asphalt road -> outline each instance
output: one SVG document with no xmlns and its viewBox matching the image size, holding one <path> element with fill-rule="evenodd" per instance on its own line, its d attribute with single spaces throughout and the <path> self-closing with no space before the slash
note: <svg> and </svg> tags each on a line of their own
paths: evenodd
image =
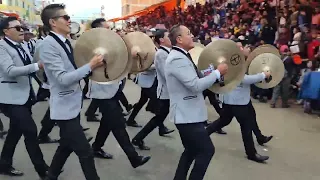
<svg viewBox="0 0 320 180">
<path fill-rule="evenodd" d="M 216 152 L 205 177 L 206 180 L 281 180 L 320 180 L 320 159 L 318 155 L 320 147 L 320 119 L 315 116 L 311 116 L 303 113 L 301 108 L 297 107 L 286 109 L 273 109 L 269 108 L 268 104 L 262 104 L 254 101 L 254 105 L 257 113 L 257 119 L 260 127 L 265 135 L 275 135 L 274 139 L 264 147 L 256 145 L 257 149 L 260 154 L 269 155 L 271 159 L 265 164 L 259 164 L 246 159 L 238 122 L 234 121 L 227 127 L 223 129 L 229 133 L 226 135 L 220 135 L 216 134 L 212 135 L 212 140 L 216 148 Z M 145 139 L 146 144 L 151 147 L 151 151 L 137 151 L 141 154 L 148 155 L 152 155 L 152 159 L 145 165 L 136 169 L 132 168 L 126 156 L 112 135 L 108 139 L 104 147 L 106 151 L 114 155 L 114 160 L 106 160 L 96 159 L 96 165 L 100 176 L 102 180 L 172 180 L 183 148 L 177 131 L 173 133 L 170 137 L 160 137 L 157 130 L 156 130 Z M 28 155 L 22 138 L 16 149 L 14 160 L 14 167 L 25 172 L 25 176 L 18 178 L 13 178 L 4 176 L 0 176 L 0 180 L 34 180 L 38 178 Z M 65 165 L 65 171 L 60 175 L 60 180 L 85 180 L 78 159 L 73 153 Z M 134 104 L 139 99 L 140 93 L 140 88 L 129 81 L 124 91 L 130 103 Z M 33 116 L 40 130 L 40 122 L 48 106 L 47 102 L 42 102 L 35 105 L 33 109 Z M 47 163 L 50 164 L 53 155 L 57 147 L 57 144 L 41 145 Z M 145 124 L 153 115 L 143 109 L 135 119 L 141 124 Z M 207 105 L 210 120 L 214 120 L 218 117 L 212 106 L 207 101 Z M 95 135 L 99 124 L 89 122 L 90 134 Z M 127 130 L 131 138 L 139 131 L 139 128 L 134 128 L 128 127 Z M 59 134 L 58 127 L 55 127 L 50 137 L 58 138 Z M 0 117 L 4 122 L 6 129 L 8 126 L 8 119 L 1 114 Z M 82 117 L 90 102 L 90 100 L 85 100 Z M 175 128 L 171 122 L 166 121 L 166 125 L 170 128 Z M 4 141 L 0 140 L 1 149 Z"/>
</svg>

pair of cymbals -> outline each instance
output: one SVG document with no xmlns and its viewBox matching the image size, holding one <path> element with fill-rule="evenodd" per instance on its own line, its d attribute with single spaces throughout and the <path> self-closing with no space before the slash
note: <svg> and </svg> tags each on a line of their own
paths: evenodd
<svg viewBox="0 0 320 180">
<path fill-rule="evenodd" d="M 268 72 L 272 75 L 269 81 L 265 80 L 261 82 L 254 84 L 258 87 L 264 89 L 268 89 L 274 87 L 280 83 L 284 76 L 285 72 L 285 68 L 278 49 L 271 45 L 263 45 L 258 47 L 251 53 L 250 53 L 247 59 L 248 73 L 250 75 L 252 75 L 263 72 Z"/>
<path fill-rule="evenodd" d="M 79 67 L 84 65 L 88 63 L 94 55 L 99 54 L 103 55 L 105 64 L 101 67 L 95 69 L 92 73 L 91 79 L 97 82 L 109 82 L 119 81 L 126 77 L 128 73 L 137 73 L 143 71 L 147 69 L 152 65 L 155 53 L 155 46 L 151 39 L 145 34 L 140 32 L 132 32 L 128 34 L 121 38 L 118 34 L 111 30 L 104 28 L 95 28 L 89 30 L 82 34 L 76 42 L 74 50 L 74 54 L 76 65 Z"/>
<path fill-rule="evenodd" d="M 247 68 L 246 65 L 245 58 L 243 53 L 234 41 L 227 39 L 217 39 L 209 44 L 204 48 L 200 54 L 198 61 L 198 66 L 199 70 L 203 70 L 208 68 L 212 64 L 216 69 L 219 64 L 224 63 L 228 64 L 228 72 L 223 76 L 224 84 L 223 86 L 219 83 L 214 84 L 214 85 L 208 89 L 219 94 L 223 94 L 232 90 L 241 83 L 244 77 Z"/>
<path fill-rule="evenodd" d="M 281 57 L 278 49 L 275 47 L 271 45 L 267 44 L 259 46 L 252 51 L 248 56 L 246 62 L 247 60 L 247 65 L 249 66 L 252 60 L 259 55 L 265 53 L 270 53 L 274 54 L 280 58 Z"/>
</svg>

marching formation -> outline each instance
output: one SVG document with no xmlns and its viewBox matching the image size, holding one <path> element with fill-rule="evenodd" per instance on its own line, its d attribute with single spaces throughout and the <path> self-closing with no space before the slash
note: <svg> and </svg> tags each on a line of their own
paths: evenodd
<svg viewBox="0 0 320 180">
<path fill-rule="evenodd" d="M 266 45 L 259 47 L 249 54 L 240 49 L 234 41 L 223 39 L 212 42 L 205 47 L 193 42 L 193 36 L 188 28 L 182 25 L 175 25 L 168 30 L 158 29 L 150 36 L 141 32 L 132 32 L 125 35 L 120 35 L 111 30 L 104 19 L 96 19 L 91 24 L 91 29 L 82 34 L 79 38 L 75 38 L 79 28 L 76 23 L 71 23 L 70 16 L 66 13 L 64 4 L 51 4 L 44 8 L 41 14 L 41 18 L 44 25 L 39 31 L 38 42 L 23 43 L 26 33 L 18 20 L 12 16 L 3 20 L 0 27 L 5 37 L 0 41 L 0 90 L 0 111 L 10 119 L 10 125 L 0 157 L 0 173 L 11 176 L 23 176 L 22 172 L 13 167 L 13 157 L 16 146 L 22 135 L 28 153 L 36 171 L 42 180 L 56 180 L 63 171 L 63 166 L 73 151 L 78 157 L 86 180 L 107 179 L 99 177 L 95 164 L 94 157 L 109 159 L 114 157 L 102 149 L 111 131 L 127 156 L 132 167 L 136 168 L 148 162 L 152 156 L 142 156 L 137 153 L 135 146 L 142 150 L 151 150 L 143 141 L 157 127 L 160 137 L 174 132 L 163 124 L 166 118 L 174 123 L 179 133 L 184 148 L 173 180 L 186 180 L 190 166 L 194 162 L 193 168 L 188 178 L 190 180 L 202 180 L 216 149 L 210 137 L 213 132 L 227 134 L 221 129 L 231 123 L 234 116 L 239 122 L 247 159 L 261 163 L 270 157 L 261 155 L 255 149 L 252 131 L 260 145 L 269 142 L 273 137 L 263 135 L 256 121 L 256 114 L 250 98 L 250 85 L 254 84 L 261 88 L 275 87 L 283 78 L 285 72 L 278 49 Z M 139 101 L 133 106 L 129 104 L 123 91 L 127 77 L 130 73 L 137 76 L 132 80 L 142 88 Z M 156 115 L 130 140 L 125 126 L 141 127 L 135 118 L 141 109 L 149 101 L 146 109 Z M 87 121 L 101 122 L 92 145 L 90 142 L 93 138 L 85 134 L 88 129 L 80 118 L 84 98 L 91 98 L 91 103 L 86 113 Z M 38 135 L 31 108 L 36 103 L 49 97 L 49 107 L 41 123 L 42 127 Z M 60 143 L 49 166 L 45 161 L 39 143 Z M 208 97 L 220 117 L 217 121 L 207 124 L 208 114 L 204 97 Z M 56 124 L 60 130 L 60 140 L 51 139 L 49 135 Z M 36 80 L 40 87 L 36 95 L 31 83 L 32 79 Z M 97 109 L 103 114 L 100 121 L 95 114 Z M 82 90 L 80 83 L 85 80 L 85 86 Z M 121 103 L 125 108 L 126 112 L 122 109 Z M 129 115 L 128 121 L 124 118 Z"/>
</svg>

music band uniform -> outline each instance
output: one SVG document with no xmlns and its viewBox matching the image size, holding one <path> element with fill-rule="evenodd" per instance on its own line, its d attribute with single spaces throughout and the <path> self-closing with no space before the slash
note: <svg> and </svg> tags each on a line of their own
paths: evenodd
<svg viewBox="0 0 320 180">
<path fill-rule="evenodd" d="M 51 139 L 49 135 L 54 127 L 56 123 L 56 122 L 50 119 L 50 106 L 48 106 L 48 107 L 45 114 L 42 119 L 41 122 L 42 127 L 39 132 L 38 139 L 40 144 L 51 143 L 56 143 L 60 140 L 55 139 Z M 49 83 L 47 78 L 45 72 L 42 73 L 43 79 L 42 86 L 39 86 L 39 88 L 37 94 L 37 99 L 38 101 L 42 101 L 50 97 Z M 36 43 L 35 48 L 35 52 L 39 51 L 39 49 L 45 37 L 41 37 Z"/>
<path fill-rule="evenodd" d="M 87 76 L 91 71 L 89 63 L 79 68 L 76 67 L 74 60 L 72 47 L 69 40 L 59 34 L 52 32 L 43 41 L 40 51 L 40 59 L 44 64 L 44 69 L 50 84 L 50 118 L 56 121 L 60 129 L 60 137 L 59 146 L 53 158 L 48 175 L 49 179 L 57 179 L 61 170 L 70 154 L 73 152 L 78 156 L 82 169 L 87 180 L 100 180 L 95 167 L 93 152 L 90 144 L 89 144 L 80 124 L 80 113 L 82 106 L 82 91 L 80 85 L 80 80 Z"/>
<path fill-rule="evenodd" d="M 106 157 L 102 148 L 111 131 L 123 150 L 127 156 L 133 167 L 135 168 L 144 164 L 151 158 L 149 157 L 139 156 L 135 149 L 131 143 L 130 138 L 126 130 L 125 119 L 122 113 L 122 108 L 119 102 L 118 93 L 122 92 L 124 84 L 121 80 L 119 86 L 119 83 L 107 84 L 99 84 L 93 81 L 90 81 L 91 83 L 87 97 L 95 99 L 98 104 L 100 112 L 103 114 L 101 119 L 99 128 L 94 142 L 92 145 L 96 155 L 97 154 L 101 155 L 99 156 L 109 158 L 107 155 Z"/>
<path fill-rule="evenodd" d="M 143 139 L 149 134 L 158 126 L 160 127 L 163 123 L 169 113 L 169 108 L 170 104 L 168 92 L 165 77 L 164 68 L 167 57 L 170 51 L 170 48 L 164 46 L 160 46 L 155 55 L 155 57 L 154 62 L 157 75 L 156 77 L 158 81 L 157 92 L 157 105 L 155 115 L 143 128 L 133 139 L 132 142 L 133 144 L 138 146 L 141 149 L 145 150 L 149 150 L 150 148 L 144 145 Z M 169 131 L 163 131 L 164 129 L 159 128 L 159 134 L 162 135 L 167 134 L 173 132 L 173 130 Z"/>
<path fill-rule="evenodd" d="M 195 161 L 194 167 L 189 177 L 189 180 L 198 180 L 203 179 L 208 166 L 214 154 L 215 150 L 214 146 L 205 128 L 205 122 L 208 118 L 207 108 L 203 96 L 203 91 L 213 85 L 220 76 L 220 72 L 216 70 L 207 76 L 202 78 L 193 62 L 189 53 L 183 49 L 174 46 L 168 56 L 165 66 L 165 77 L 167 85 L 169 97 L 170 97 L 170 115 L 169 113 L 170 120 L 174 122 L 179 132 L 182 143 L 185 149 L 181 156 L 175 175 L 174 180 L 179 180 L 186 179 L 189 169 L 193 161 Z"/>
<path fill-rule="evenodd" d="M 156 76 L 156 70 L 154 64 L 151 67 L 143 72 L 139 73 L 135 79 L 135 83 L 139 85 L 141 88 L 141 92 L 139 101 L 135 104 L 131 113 L 127 121 L 127 125 L 130 126 L 136 127 L 140 127 L 142 126 L 138 125 L 135 119 L 137 115 L 145 104 L 149 101 L 150 103 L 155 104 L 157 83 Z"/>
<path fill-rule="evenodd" d="M 98 109 L 99 105 L 96 99 L 92 99 L 90 105 L 88 107 L 86 112 L 85 113 L 86 118 L 87 116 L 87 121 L 90 122 L 100 122 L 100 121 L 96 116 L 96 112 Z M 123 94 L 123 90 L 122 90 L 118 92 L 118 98 L 121 103 L 124 107 L 126 110 L 129 114 L 133 107 L 128 101 L 124 93 Z M 122 81 L 123 85 L 124 84 L 126 83 L 126 79 L 125 77 Z M 128 114 L 123 113 L 126 115 Z M 90 84 L 89 82 L 88 84 Z"/>
<path fill-rule="evenodd" d="M 217 130 L 222 128 L 228 125 L 232 120 L 235 116 L 240 125 L 242 137 L 246 153 L 249 159 L 253 160 L 257 162 L 267 160 L 266 156 L 260 156 L 257 152 L 255 148 L 253 139 L 252 134 L 253 126 L 255 118 L 255 112 L 252 105 L 250 93 L 250 85 L 263 81 L 266 77 L 264 73 L 260 73 L 255 75 L 245 75 L 241 83 L 233 90 L 223 95 L 223 108 L 220 115 L 220 118 L 212 123 L 207 127 L 207 130 L 210 135 Z"/>
<path fill-rule="evenodd" d="M 16 170 L 12 167 L 12 160 L 16 146 L 23 134 L 24 140 L 27 151 L 30 157 L 31 161 L 40 177 L 45 177 L 48 167 L 43 158 L 43 155 L 37 140 L 37 127 L 32 117 L 32 105 L 35 103 L 36 99 L 31 82 L 31 74 L 39 70 L 38 64 L 36 63 L 32 64 L 32 58 L 28 50 L 21 46 L 21 43 L 15 42 L 7 37 L 6 37 L 0 41 L 0 60 L 1 58 L 0 67 L 0 87 L 1 91 L 0 96 L 0 110 L 10 119 L 10 123 L 8 133 L 2 149 L 0 161 L 0 173 L 1 173 L 13 176 L 20 176 L 24 174 Z"/>
</svg>

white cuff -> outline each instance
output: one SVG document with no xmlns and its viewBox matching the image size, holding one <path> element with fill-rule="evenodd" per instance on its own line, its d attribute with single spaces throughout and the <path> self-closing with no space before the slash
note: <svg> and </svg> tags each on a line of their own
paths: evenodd
<svg viewBox="0 0 320 180">
<path fill-rule="evenodd" d="M 35 68 L 35 72 L 39 70 L 39 66 L 38 63 L 34 63 Z"/>
<path fill-rule="evenodd" d="M 263 79 L 267 78 L 266 77 L 265 73 L 260 73 L 263 75 Z"/>
<path fill-rule="evenodd" d="M 221 75 L 219 71 L 220 70 L 215 70 L 213 71 L 216 75 L 218 80 L 220 80 Z"/>
</svg>

